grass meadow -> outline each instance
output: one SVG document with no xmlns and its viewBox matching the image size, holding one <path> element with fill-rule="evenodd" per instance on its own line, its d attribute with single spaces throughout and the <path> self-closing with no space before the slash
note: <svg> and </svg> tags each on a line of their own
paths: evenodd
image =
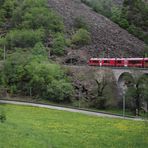
<svg viewBox="0 0 148 148">
<path fill-rule="evenodd" d="M 9 105 L 0 105 L 0 109 L 4 110 L 7 119 L 4 123 L 0 123 L 0 148 L 148 148 L 148 123 L 141 121 L 135 121 L 119 119 L 115 119 L 98 117 L 85 115 L 78 113 L 74 113 L 54 110 L 42 108 L 25 106 Z"/>
</svg>

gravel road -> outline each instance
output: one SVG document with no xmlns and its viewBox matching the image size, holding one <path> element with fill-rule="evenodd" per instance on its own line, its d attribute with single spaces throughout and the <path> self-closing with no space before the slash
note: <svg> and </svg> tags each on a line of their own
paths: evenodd
<svg viewBox="0 0 148 148">
<path fill-rule="evenodd" d="M 31 103 L 24 102 L 12 101 L 0 100 L 0 103 L 9 104 L 21 105 L 28 106 L 38 107 L 51 109 L 64 111 L 73 112 L 84 114 L 93 116 L 106 117 L 113 118 L 117 118 L 129 120 L 142 121 L 144 120 L 140 118 L 133 118 L 125 117 L 114 115 L 107 114 L 103 113 L 94 112 L 82 110 L 69 108 L 56 106 L 48 105 L 39 104 Z"/>
</svg>

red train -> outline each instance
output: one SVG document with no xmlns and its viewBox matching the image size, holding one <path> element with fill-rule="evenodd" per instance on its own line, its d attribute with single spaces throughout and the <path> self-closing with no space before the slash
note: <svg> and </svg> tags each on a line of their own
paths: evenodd
<svg viewBox="0 0 148 148">
<path fill-rule="evenodd" d="M 144 68 L 148 68 L 148 58 L 92 58 L 88 61 L 88 65 L 93 66 L 100 66 L 115 67 L 137 67 Z"/>
</svg>

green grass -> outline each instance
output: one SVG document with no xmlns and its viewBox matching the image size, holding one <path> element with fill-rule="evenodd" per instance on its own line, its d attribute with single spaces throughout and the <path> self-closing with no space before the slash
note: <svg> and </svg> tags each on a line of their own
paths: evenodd
<svg viewBox="0 0 148 148">
<path fill-rule="evenodd" d="M 48 100 L 42 99 L 34 99 L 30 97 L 24 97 L 20 96 L 22 97 L 15 97 L 3 98 L 3 100 L 16 101 L 35 103 L 50 105 L 59 106 L 72 108 L 87 110 L 89 111 L 100 112 L 112 114 L 121 115 L 122 117 L 123 111 L 124 110 L 115 108 L 110 109 L 106 109 L 102 110 L 99 109 L 86 107 L 84 104 L 84 102 L 81 102 L 80 104 L 80 109 L 79 107 L 79 101 L 76 101 L 72 103 L 67 103 L 67 105 L 64 101 L 64 103 L 58 103 L 52 102 Z M 125 115 L 130 117 L 134 117 L 134 114 L 128 110 L 126 109 Z M 140 117 L 145 117 L 142 113 Z M 147 115 L 148 117 L 148 114 L 146 114 Z"/>
<path fill-rule="evenodd" d="M 52 110 L 43 108 L 23 106 L 9 105 L 1 105 L 0 109 L 4 109 L 7 119 L 4 123 L 0 123 L 0 148 L 148 148 L 148 123 L 141 121 L 134 121 L 119 119 L 104 118 L 92 116 L 89 116 L 77 113 L 73 113 L 62 111 Z"/>
</svg>

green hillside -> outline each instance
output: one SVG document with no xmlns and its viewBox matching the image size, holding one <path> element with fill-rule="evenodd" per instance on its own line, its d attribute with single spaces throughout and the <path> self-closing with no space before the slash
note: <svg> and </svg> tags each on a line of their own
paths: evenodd
<svg viewBox="0 0 148 148">
<path fill-rule="evenodd" d="M 0 10 L 0 19 L 1 17 L 0 24 L 1 35 L 0 42 L 0 57 L 2 61 L 4 57 L 3 55 L 5 49 L 5 55 L 6 59 L 4 63 L 4 67 L 1 68 L 0 77 L 0 81 L 1 89 L 6 88 L 7 93 L 12 94 L 21 94 L 26 96 L 30 95 L 36 98 L 45 98 L 49 99 L 53 101 L 61 101 L 65 100 L 68 101 L 73 89 L 69 79 L 68 78 L 65 71 L 57 64 L 51 60 L 49 60 L 48 54 L 62 55 L 64 52 L 65 43 L 64 32 L 64 27 L 62 19 L 52 10 L 47 7 L 47 0 L 39 0 L 34 2 L 33 0 L 25 0 L 21 1 L 13 0 L 7 0 L 5 1 L 1 1 Z M 51 39 L 52 44 L 49 43 Z"/>
</svg>

